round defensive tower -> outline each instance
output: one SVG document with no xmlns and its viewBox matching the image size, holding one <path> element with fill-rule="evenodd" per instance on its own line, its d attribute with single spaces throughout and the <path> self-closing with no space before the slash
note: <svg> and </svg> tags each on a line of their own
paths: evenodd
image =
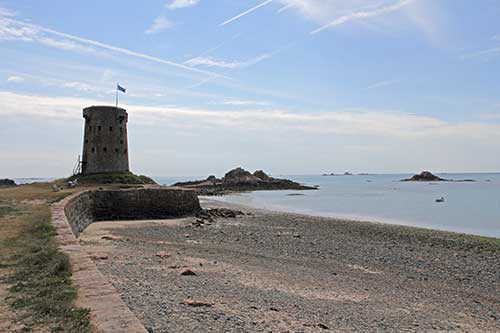
<svg viewBox="0 0 500 333">
<path fill-rule="evenodd" d="M 92 106 L 87 108 L 83 109 L 83 118 L 85 118 L 84 139 L 82 162 L 82 174 L 106 173 L 115 172 L 124 172 L 129 171 L 127 129 L 128 115 L 125 109 L 109 106 Z"/>
</svg>

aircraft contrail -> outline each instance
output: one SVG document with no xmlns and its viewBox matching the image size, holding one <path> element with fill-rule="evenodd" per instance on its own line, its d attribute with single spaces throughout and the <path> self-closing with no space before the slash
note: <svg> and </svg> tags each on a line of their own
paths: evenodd
<svg viewBox="0 0 500 333">
<path fill-rule="evenodd" d="M 267 5 L 273 1 L 274 0 L 268 0 L 264 2 L 232 18 L 231 18 L 220 24 L 220 26 L 223 26 L 232 22 L 254 11 L 263 6 Z"/>
</svg>

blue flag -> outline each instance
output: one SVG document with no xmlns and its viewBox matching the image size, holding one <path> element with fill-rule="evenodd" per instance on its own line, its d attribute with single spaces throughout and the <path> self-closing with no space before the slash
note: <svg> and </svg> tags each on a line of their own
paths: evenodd
<svg viewBox="0 0 500 333">
<path fill-rule="evenodd" d="M 122 92 L 125 93 L 126 93 L 126 89 L 122 87 L 118 84 L 117 85 L 117 90 Z"/>
</svg>

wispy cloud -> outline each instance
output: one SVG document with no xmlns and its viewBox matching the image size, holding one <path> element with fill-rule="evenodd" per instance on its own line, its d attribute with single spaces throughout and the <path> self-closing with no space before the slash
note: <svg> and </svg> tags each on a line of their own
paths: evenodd
<svg viewBox="0 0 500 333">
<path fill-rule="evenodd" d="M 376 89 L 379 88 L 389 86 L 396 84 L 400 82 L 400 80 L 386 80 L 378 82 L 377 82 L 367 87 L 366 90 Z"/>
<path fill-rule="evenodd" d="M 11 10 L 0 6 L 0 17 L 4 16 L 5 17 L 12 17 L 16 15 L 16 13 L 15 12 Z"/>
<path fill-rule="evenodd" d="M 175 25 L 163 15 L 162 15 L 158 17 L 157 17 L 152 24 L 145 32 L 147 34 L 154 34 L 162 32 L 173 27 Z"/>
<path fill-rule="evenodd" d="M 492 39 L 495 41 L 500 41 L 500 34 L 497 34 L 493 36 Z"/>
<path fill-rule="evenodd" d="M 167 8 L 172 10 L 177 9 L 191 7 L 196 5 L 201 1 L 199 0 L 174 0 L 166 4 L 166 6 Z"/>
<path fill-rule="evenodd" d="M 261 3 L 229 19 L 220 24 L 220 26 L 223 26 L 228 24 L 238 19 L 251 13 L 256 10 L 273 2 L 273 0 L 268 0 Z"/>
<path fill-rule="evenodd" d="M 251 100 L 247 100 L 227 99 L 229 100 L 225 100 L 220 103 L 213 103 L 215 104 L 219 104 L 227 106 L 253 106 L 266 107 L 272 105 L 268 102 L 256 101 Z"/>
<path fill-rule="evenodd" d="M 95 89 L 90 85 L 85 83 L 79 82 L 68 82 L 61 85 L 63 86 L 61 87 L 75 89 L 80 91 L 87 92 L 93 91 Z"/>
<path fill-rule="evenodd" d="M 139 52 L 115 46 L 98 41 L 73 35 L 37 25 L 9 18 L 4 17 L 0 19 L 0 39 L 28 41 L 36 41 L 49 46 L 57 47 L 57 46 L 75 50 L 85 50 L 89 48 L 98 48 L 157 63 L 170 66 L 179 69 L 206 76 L 229 79 L 231 78 L 217 73 L 199 69 Z M 63 39 L 56 41 L 52 39 L 47 40 L 44 34 L 49 34 L 53 36 L 61 37 Z M 75 47 L 71 48 L 69 43 L 73 43 Z"/>
<path fill-rule="evenodd" d="M 185 62 L 186 65 L 193 66 L 214 67 L 226 69 L 240 69 L 249 67 L 257 64 L 264 60 L 269 58 L 273 55 L 266 53 L 249 60 L 245 61 L 230 61 L 218 59 L 210 57 L 197 57 L 190 59 Z"/>
<path fill-rule="evenodd" d="M 366 19 L 375 17 L 389 13 L 400 9 L 408 5 L 415 0 L 403 0 L 388 6 L 382 7 L 369 11 L 363 11 L 353 12 L 343 16 L 337 18 L 331 22 L 316 29 L 310 32 L 312 34 L 316 34 L 325 30 L 338 26 L 342 25 L 351 21 Z"/>
<path fill-rule="evenodd" d="M 279 14 L 290 9 L 296 5 L 293 3 L 291 3 L 283 6 L 279 9 L 278 9 L 277 13 Z"/>
<path fill-rule="evenodd" d="M 240 62 L 228 61 L 218 59 L 210 57 L 196 57 L 186 61 L 185 64 L 191 66 L 195 66 L 216 67 L 228 69 L 234 69 L 240 67 L 241 63 Z"/>
<path fill-rule="evenodd" d="M 13 76 L 9 76 L 7 79 L 8 82 L 14 82 L 16 83 L 25 81 L 25 79 L 24 78 L 20 76 L 15 76 L 15 75 Z"/>
<path fill-rule="evenodd" d="M 0 40 L 7 41 L 13 41 L 36 42 L 46 46 L 60 49 L 73 51 L 94 52 L 93 48 L 81 45 L 67 39 L 58 39 L 58 40 L 42 35 L 39 30 L 34 27 L 15 23 L 16 21 L 8 18 L 0 13 Z"/>
<path fill-rule="evenodd" d="M 495 48 L 491 48 L 484 50 L 482 50 L 475 52 L 467 54 L 461 56 L 461 59 L 464 60 L 474 58 L 484 57 L 499 56 L 500 54 L 500 47 L 493 47 Z"/>
</svg>

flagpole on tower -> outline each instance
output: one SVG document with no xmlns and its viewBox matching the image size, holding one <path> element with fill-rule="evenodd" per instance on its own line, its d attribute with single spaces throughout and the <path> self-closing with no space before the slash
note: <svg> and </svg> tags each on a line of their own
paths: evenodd
<svg viewBox="0 0 500 333">
<path fill-rule="evenodd" d="M 118 108 L 119 96 L 118 98 L 119 92 L 121 92 L 126 93 L 126 89 L 121 86 L 118 84 L 117 83 L 116 90 L 116 108 Z"/>
</svg>

